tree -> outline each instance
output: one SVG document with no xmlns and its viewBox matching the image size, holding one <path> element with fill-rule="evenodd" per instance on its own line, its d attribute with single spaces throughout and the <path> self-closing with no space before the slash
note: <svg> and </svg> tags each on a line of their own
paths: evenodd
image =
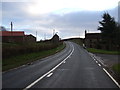
<svg viewBox="0 0 120 90">
<path fill-rule="evenodd" d="M 0 31 L 7 31 L 5 27 L 4 26 L 0 26 Z"/>
<path fill-rule="evenodd" d="M 116 42 L 118 50 L 120 50 L 120 25 L 119 23 L 117 28 L 116 35 Z"/>
<path fill-rule="evenodd" d="M 117 28 L 117 24 L 114 19 L 114 18 L 109 15 L 108 13 L 104 13 L 102 17 L 103 19 L 104 20 L 98 22 L 102 25 L 98 27 L 98 30 L 100 30 L 103 36 L 107 38 L 112 38 L 113 37 L 113 33 L 115 33 Z"/>
<path fill-rule="evenodd" d="M 114 18 L 109 15 L 108 13 L 104 13 L 102 17 L 104 19 L 101 21 L 99 21 L 100 25 L 98 28 L 98 30 L 100 30 L 102 35 L 102 39 L 105 43 L 106 41 L 106 44 L 109 50 L 113 48 L 112 47 L 116 40 L 116 33 L 118 29 L 117 24 L 114 19 Z"/>
</svg>

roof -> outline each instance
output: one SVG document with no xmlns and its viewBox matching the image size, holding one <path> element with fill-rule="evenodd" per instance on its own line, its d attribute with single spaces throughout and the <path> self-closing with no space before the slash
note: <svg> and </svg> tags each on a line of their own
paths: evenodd
<svg viewBox="0 0 120 90">
<path fill-rule="evenodd" d="M 11 31 L 13 32 L 9 31 L 0 31 L 0 36 L 24 36 L 24 31 Z"/>
<path fill-rule="evenodd" d="M 31 34 L 27 35 L 24 36 L 26 37 L 32 37 L 30 36 L 37 38 Z"/>
<path fill-rule="evenodd" d="M 85 39 L 94 39 L 101 38 L 101 33 L 86 33 L 85 35 Z"/>
<path fill-rule="evenodd" d="M 52 37 L 55 38 L 53 37 L 58 37 L 58 38 L 60 37 L 56 34 Z"/>
<path fill-rule="evenodd" d="M 60 38 L 59 37 L 56 33 L 52 38 L 52 39 L 56 38 Z"/>
</svg>

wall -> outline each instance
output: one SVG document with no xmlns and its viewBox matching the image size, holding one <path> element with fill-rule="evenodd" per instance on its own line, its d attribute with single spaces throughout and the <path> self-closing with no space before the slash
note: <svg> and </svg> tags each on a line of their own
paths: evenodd
<svg viewBox="0 0 120 90">
<path fill-rule="evenodd" d="M 9 42 L 10 42 L 23 43 L 24 37 L 25 36 L 3 36 L 2 38 L 2 42 L 6 43 Z"/>
</svg>

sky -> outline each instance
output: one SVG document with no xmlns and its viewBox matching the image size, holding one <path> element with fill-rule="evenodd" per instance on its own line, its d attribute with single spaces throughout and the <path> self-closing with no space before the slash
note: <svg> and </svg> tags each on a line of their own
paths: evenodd
<svg viewBox="0 0 120 90">
<path fill-rule="evenodd" d="M 116 21 L 118 21 L 118 1 L 120 0 L 19 0 L 2 0 L 2 2 L 0 2 L 0 12 L 2 13 L 1 16 L 0 21 L 2 21 L 0 26 L 2 26 L 6 27 L 7 30 L 10 31 L 10 23 L 12 20 L 13 24 L 13 30 L 16 31 L 25 31 L 25 34 L 31 34 L 35 36 L 37 36 L 37 41 L 41 40 L 48 39 L 52 38 L 53 34 L 53 30 L 55 34 L 56 32 L 60 37 L 62 39 L 77 37 L 84 38 L 84 33 L 86 29 L 88 31 L 86 32 L 92 33 L 101 32 L 97 30 L 99 23 L 100 20 L 101 22 L 103 13 L 108 12 L 111 16 L 115 18 Z"/>
</svg>

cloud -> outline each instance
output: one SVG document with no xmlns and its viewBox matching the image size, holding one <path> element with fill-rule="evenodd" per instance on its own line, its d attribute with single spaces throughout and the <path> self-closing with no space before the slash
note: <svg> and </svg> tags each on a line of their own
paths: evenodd
<svg viewBox="0 0 120 90">
<path fill-rule="evenodd" d="M 32 4 L 31 3 L 21 2 L 3 2 L 2 5 L 2 24 L 7 28 L 11 27 L 10 26 L 10 22 L 13 21 L 14 26 L 14 30 L 19 30 L 24 31 L 27 33 L 25 34 L 30 34 L 30 33 L 34 35 L 35 36 L 37 30 L 38 36 L 38 40 L 43 39 L 45 33 L 47 38 L 51 38 L 53 33 L 53 29 L 55 29 L 58 34 L 62 38 L 74 37 L 78 37 L 79 36 L 84 37 L 84 31 L 87 30 L 91 31 L 92 32 L 96 32 L 98 31 L 97 28 L 99 24 L 98 21 L 102 20 L 102 17 L 101 17 L 104 12 L 105 11 L 91 11 L 85 10 L 83 11 L 69 8 L 63 9 L 63 8 L 58 10 L 54 12 L 44 13 L 36 15 L 30 14 L 28 11 L 27 7 Z M 114 8 L 110 10 L 106 10 L 110 13 L 110 15 L 115 17 L 116 20 L 117 18 L 117 8 Z M 40 12 L 39 8 L 37 11 Z"/>
<path fill-rule="evenodd" d="M 52 20 L 51 22 L 47 24 L 43 24 L 44 27 L 50 28 L 52 27 L 58 30 L 61 34 L 64 33 L 68 33 L 69 35 L 73 34 L 74 36 L 76 32 L 77 33 L 83 33 L 85 29 L 89 29 L 95 31 L 97 30 L 97 27 L 99 19 L 101 18 L 100 13 L 103 13 L 101 12 L 96 13 L 98 12 L 86 12 L 88 11 L 84 12 L 80 11 L 78 12 L 73 12 L 60 16 L 62 15 L 58 15 L 52 14 L 50 15 L 46 18 L 50 17 L 49 18 L 48 20 Z M 75 35 L 77 36 L 79 35 L 77 34 Z"/>
</svg>

